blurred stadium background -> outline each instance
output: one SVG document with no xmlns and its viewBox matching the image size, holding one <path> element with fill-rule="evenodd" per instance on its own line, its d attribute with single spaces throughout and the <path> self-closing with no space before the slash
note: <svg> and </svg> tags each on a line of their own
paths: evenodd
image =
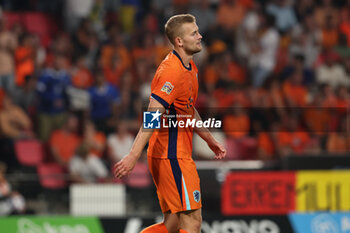
<svg viewBox="0 0 350 233">
<path fill-rule="evenodd" d="M 226 161 L 212 161 L 210 150 L 195 136 L 193 142 L 193 154 L 201 179 L 203 206 L 203 233 L 289 233 L 350 233 L 350 142 L 348 109 L 350 105 L 350 0 L 88 0 L 0 0 L 0 216 L 0 231 L 6 233 L 83 232 L 100 233 L 136 233 L 146 226 L 160 220 L 161 215 L 156 195 L 144 155 L 128 178 L 119 181 L 113 178 L 112 167 L 129 149 L 142 120 L 142 107 L 147 104 L 150 93 L 150 82 L 159 63 L 172 48 L 163 34 L 165 21 L 174 14 L 187 12 L 195 15 L 203 38 L 203 51 L 194 57 L 199 70 L 200 90 L 196 107 L 204 117 L 215 117 L 223 121 L 223 128 L 214 132 L 215 136 L 226 145 L 228 153 Z"/>
</svg>

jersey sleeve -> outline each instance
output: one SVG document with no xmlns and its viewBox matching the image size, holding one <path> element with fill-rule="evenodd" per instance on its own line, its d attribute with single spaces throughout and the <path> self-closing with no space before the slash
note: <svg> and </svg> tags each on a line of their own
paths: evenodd
<svg viewBox="0 0 350 233">
<path fill-rule="evenodd" d="M 151 98 L 153 98 L 159 102 L 167 109 L 170 105 L 174 103 L 175 99 L 176 99 L 181 96 L 181 93 L 183 93 L 183 80 L 181 80 L 181 75 L 179 75 L 179 73 L 174 70 L 168 69 L 170 70 L 167 70 L 162 72 L 156 77 L 157 79 L 154 85 L 152 85 L 151 90 Z"/>
</svg>

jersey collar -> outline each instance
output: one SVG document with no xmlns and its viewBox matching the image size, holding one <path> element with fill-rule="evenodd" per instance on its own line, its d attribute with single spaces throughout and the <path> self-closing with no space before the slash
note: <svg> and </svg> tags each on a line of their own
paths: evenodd
<svg viewBox="0 0 350 233">
<path fill-rule="evenodd" d="M 173 49 L 173 54 L 177 56 L 181 62 L 184 68 L 185 68 L 190 71 L 192 70 L 191 62 L 190 64 L 189 62 L 189 67 L 186 67 L 181 58 L 179 54 L 174 50 Z"/>
</svg>

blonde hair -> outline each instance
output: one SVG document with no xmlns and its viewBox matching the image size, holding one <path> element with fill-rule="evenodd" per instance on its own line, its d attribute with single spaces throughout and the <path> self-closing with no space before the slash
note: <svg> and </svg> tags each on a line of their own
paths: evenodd
<svg viewBox="0 0 350 233">
<path fill-rule="evenodd" d="M 170 18 L 169 19 L 166 23 L 165 26 L 165 32 L 170 42 L 174 45 L 175 39 L 175 38 L 181 34 L 180 27 L 185 23 L 192 23 L 196 22 L 196 20 L 194 16 L 190 14 L 178 14 L 180 15 L 175 15 Z"/>
</svg>

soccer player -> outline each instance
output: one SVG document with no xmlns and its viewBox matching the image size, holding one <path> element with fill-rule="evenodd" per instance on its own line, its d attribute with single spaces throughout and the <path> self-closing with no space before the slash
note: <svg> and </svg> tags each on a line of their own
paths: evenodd
<svg viewBox="0 0 350 233">
<path fill-rule="evenodd" d="M 146 130 L 141 127 L 136 137 L 129 154 L 125 155 L 122 160 L 115 164 L 115 176 L 119 178 L 126 176 L 131 172 L 140 156 L 145 145 L 149 140 L 148 155 L 149 168 L 156 186 L 160 205 L 164 216 L 164 222 L 147 227 L 140 233 L 178 233 L 199 233 L 201 226 L 201 200 L 199 179 L 195 164 L 192 158 L 192 140 L 193 130 L 204 140 L 215 154 L 215 159 L 223 159 L 226 154 L 225 148 L 217 141 L 207 129 L 169 127 L 168 129 Z M 171 115 L 190 115 L 197 120 L 202 120 L 194 106 L 198 92 L 198 84 L 197 69 L 192 59 L 193 55 L 202 50 L 201 41 L 202 37 L 199 32 L 194 16 L 186 14 L 172 16 L 165 25 L 165 31 L 168 38 L 175 48 L 161 63 L 155 75 L 151 85 L 151 95 L 148 109 L 162 113 L 166 111 Z"/>
</svg>

